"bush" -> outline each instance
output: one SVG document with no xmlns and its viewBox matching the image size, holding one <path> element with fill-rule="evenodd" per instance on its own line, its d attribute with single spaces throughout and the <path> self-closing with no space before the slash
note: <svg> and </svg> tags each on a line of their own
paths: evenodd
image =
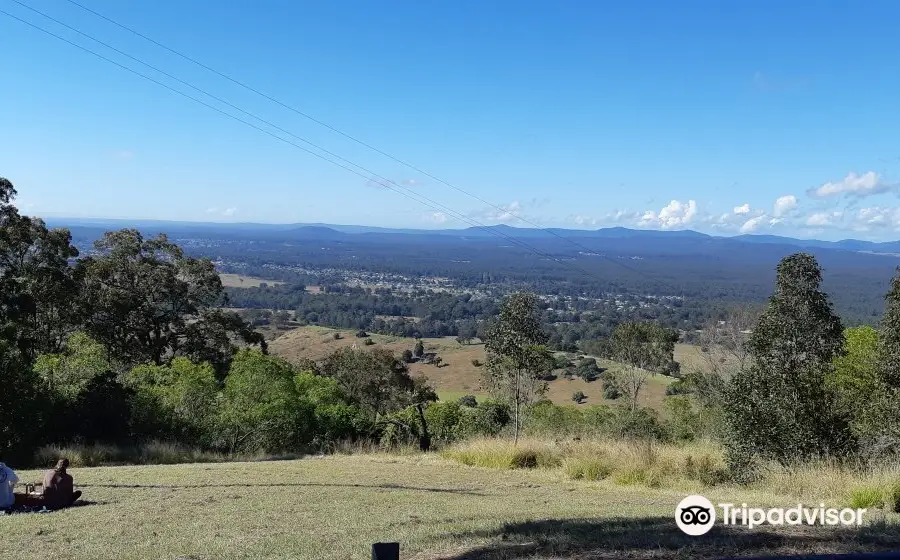
<svg viewBox="0 0 900 560">
<path fill-rule="evenodd" d="M 408 350 L 404 350 L 402 354 L 402 358 L 403 362 L 408 363 L 412 363 L 414 360 L 412 351 L 407 349 Z"/>
<path fill-rule="evenodd" d="M 483 364 L 480 360 L 476 359 L 472 359 L 471 362 L 471 364 L 475 367 L 481 367 Z"/>
<path fill-rule="evenodd" d="M 337 332 L 333 333 L 333 339 L 335 340 L 339 340 L 343 337 L 342 336 L 340 332 Z"/>
<path fill-rule="evenodd" d="M 660 422 L 656 410 L 648 408 L 638 408 L 633 411 L 623 407 L 616 407 L 607 424 L 607 435 L 617 439 L 635 439 L 642 440 L 646 439 L 659 440 L 666 440 L 668 435 L 664 427 Z"/>
<path fill-rule="evenodd" d="M 549 401 L 543 401 L 531 406 L 525 425 L 525 429 L 528 434 L 533 436 L 550 437 L 570 436 L 582 434 L 584 425 L 583 413 L 572 405 L 564 406 L 556 405 Z"/>
<path fill-rule="evenodd" d="M 477 404 L 474 415 L 471 419 L 471 434 L 476 435 L 494 437 L 500 434 L 503 429 L 510 423 L 511 419 L 509 406 L 504 403 L 488 399 Z"/>
<path fill-rule="evenodd" d="M 366 338 L 369 336 L 366 332 L 366 331 L 361 329 L 357 331 L 355 336 L 358 338 Z"/>
<path fill-rule="evenodd" d="M 461 405 L 456 402 L 437 402 L 429 405 L 424 412 L 430 435 L 434 442 L 447 444 L 454 442 L 466 436 L 468 428 Z"/>
<path fill-rule="evenodd" d="M 577 404 L 581 404 L 586 398 L 585 394 L 581 391 L 575 391 L 572 396 L 572 400 Z"/>
<path fill-rule="evenodd" d="M 617 387 L 613 385 L 609 385 L 604 388 L 603 393 L 604 398 L 610 400 L 615 400 L 620 398 L 621 394 Z"/>
<path fill-rule="evenodd" d="M 685 379 L 679 379 L 672 383 L 667 386 L 665 394 L 668 396 L 684 395 L 688 394 L 692 392 L 688 384 Z"/>
<path fill-rule="evenodd" d="M 478 406 L 477 398 L 473 395 L 466 395 L 459 398 L 457 402 L 464 407 L 474 408 Z"/>
<path fill-rule="evenodd" d="M 594 435 L 608 434 L 610 430 L 610 424 L 613 417 L 613 413 L 608 405 L 593 405 L 582 409 L 584 432 L 587 434 L 596 434 Z"/>
<path fill-rule="evenodd" d="M 727 479 L 727 471 L 716 463 L 710 455 L 702 455 L 696 460 L 689 454 L 685 459 L 682 468 L 684 476 L 690 480 L 697 481 L 707 486 L 711 486 L 725 482 Z"/>
<path fill-rule="evenodd" d="M 554 359 L 554 369 L 564 369 L 568 368 L 571 364 L 570 360 L 564 355 L 557 355 Z"/>
<path fill-rule="evenodd" d="M 854 509 L 861 508 L 870 509 L 880 507 L 884 504 L 884 497 L 881 489 L 871 486 L 862 486 L 850 490 L 849 507 Z"/>
<path fill-rule="evenodd" d="M 690 441 L 696 439 L 702 430 L 700 413 L 694 411 L 693 406 L 689 398 L 684 396 L 673 396 L 665 398 L 664 405 L 670 416 L 670 425 L 672 432 L 672 436 L 677 440 Z"/>
<path fill-rule="evenodd" d="M 366 338 L 364 344 L 364 345 L 368 346 L 376 344 L 374 340 L 370 338 Z"/>
</svg>

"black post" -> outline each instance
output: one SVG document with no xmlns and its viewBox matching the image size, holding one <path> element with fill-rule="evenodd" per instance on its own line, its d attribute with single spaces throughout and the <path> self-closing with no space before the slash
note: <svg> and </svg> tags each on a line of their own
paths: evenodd
<svg viewBox="0 0 900 560">
<path fill-rule="evenodd" d="M 376 543 L 372 545 L 372 560 L 399 560 L 399 543 Z"/>
</svg>

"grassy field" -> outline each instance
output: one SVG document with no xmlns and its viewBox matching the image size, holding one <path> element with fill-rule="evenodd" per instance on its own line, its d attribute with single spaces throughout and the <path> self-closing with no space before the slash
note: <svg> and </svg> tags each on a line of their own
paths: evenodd
<svg viewBox="0 0 900 560">
<path fill-rule="evenodd" d="M 263 282 L 270 286 L 285 284 L 284 282 L 259 278 L 237 274 L 219 273 L 223 286 L 227 287 L 248 288 L 258 288 Z"/>
<path fill-rule="evenodd" d="M 566 479 L 554 470 L 498 470 L 464 466 L 432 454 L 403 456 L 376 455 L 334 456 L 293 461 L 79 469 L 72 471 L 89 504 L 49 514 L 20 514 L 1 518 L 0 557 L 27 560 L 49 558 L 96 559 L 228 559 L 285 558 L 337 560 L 369 558 L 371 542 L 399 541 L 403 559 L 630 558 L 709 558 L 729 555 L 886 549 L 900 543 L 893 519 L 858 530 L 816 527 L 775 530 L 717 527 L 703 537 L 687 537 L 676 528 L 672 513 L 685 492 Z M 746 501 L 754 506 L 796 505 L 796 499 L 721 487 L 705 494 L 713 501 Z M 22 480 L 38 479 L 38 472 L 20 472 Z"/>
<path fill-rule="evenodd" d="M 487 394 L 482 385 L 481 368 L 473 365 L 472 361 L 476 359 L 482 363 L 486 360 L 483 344 L 460 345 L 453 337 L 423 339 L 426 352 L 435 352 L 442 358 L 445 365 L 441 367 L 424 364 L 411 364 L 410 369 L 413 374 L 427 376 L 442 399 L 453 400 L 467 394 L 473 394 L 477 397 Z M 354 331 L 313 326 L 305 326 L 282 334 L 269 344 L 273 354 L 295 361 L 301 358 L 321 359 L 337 348 L 356 345 L 364 349 L 363 340 L 356 338 Z M 581 379 L 568 380 L 560 377 L 549 383 L 548 398 L 558 404 L 573 404 L 571 398 L 574 392 L 581 391 L 586 395 L 585 405 L 615 402 L 604 399 L 601 382 L 597 381 L 588 383 Z M 649 376 L 646 386 L 638 398 L 641 406 L 661 407 L 666 388 L 673 380 L 665 375 Z M 371 338 L 377 345 L 388 348 L 398 354 L 407 349 L 412 350 L 415 344 L 413 339 L 372 334 Z M 689 363 L 692 368 L 695 362 L 699 363 L 697 347 L 686 345 L 676 345 L 676 358 Z M 600 359 L 597 365 L 614 370 L 620 367 L 617 363 Z M 333 338 L 334 333 L 340 333 L 343 338 L 337 341 Z"/>
</svg>

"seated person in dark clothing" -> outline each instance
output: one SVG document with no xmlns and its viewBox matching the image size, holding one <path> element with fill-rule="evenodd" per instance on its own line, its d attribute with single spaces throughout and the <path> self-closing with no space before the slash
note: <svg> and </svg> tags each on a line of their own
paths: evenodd
<svg viewBox="0 0 900 560">
<path fill-rule="evenodd" d="M 55 468 L 46 472 L 44 477 L 43 486 L 43 496 L 45 504 L 49 508 L 62 508 L 70 506 L 79 499 L 82 493 L 81 491 L 74 491 L 74 484 L 73 477 L 66 472 L 70 462 L 64 458 L 59 460 Z"/>
</svg>

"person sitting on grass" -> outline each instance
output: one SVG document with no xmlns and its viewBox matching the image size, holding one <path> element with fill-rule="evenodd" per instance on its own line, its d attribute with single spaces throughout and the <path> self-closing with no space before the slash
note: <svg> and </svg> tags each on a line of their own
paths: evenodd
<svg viewBox="0 0 900 560">
<path fill-rule="evenodd" d="M 69 465 L 68 459 L 62 458 L 57 463 L 55 468 L 46 472 L 44 477 L 43 486 L 43 496 L 46 507 L 53 509 L 57 509 L 72 506 L 82 495 L 82 491 L 74 491 L 74 484 L 73 477 L 66 472 Z"/>
<path fill-rule="evenodd" d="M 15 496 L 13 490 L 19 479 L 14 471 L 4 463 L 0 462 L 0 510 L 9 510 L 15 505 Z"/>
</svg>

